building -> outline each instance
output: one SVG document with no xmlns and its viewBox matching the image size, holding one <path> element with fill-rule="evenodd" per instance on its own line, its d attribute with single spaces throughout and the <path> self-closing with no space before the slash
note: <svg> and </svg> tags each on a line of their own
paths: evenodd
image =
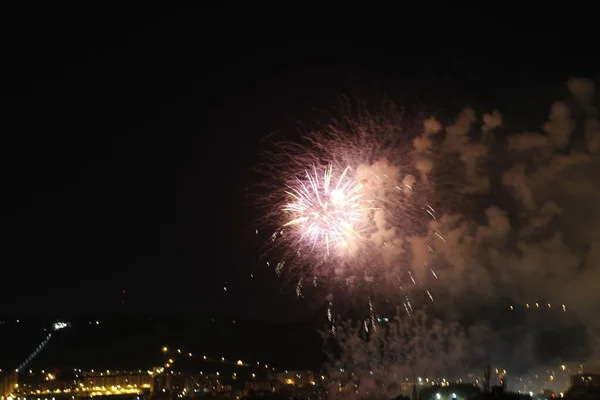
<svg viewBox="0 0 600 400">
<path fill-rule="evenodd" d="M 0 397 L 3 399 L 7 398 L 9 395 L 13 393 L 18 383 L 18 372 L 15 370 L 8 371 L 0 371 Z"/>
<path fill-rule="evenodd" d="M 567 399 L 575 399 L 579 400 L 596 399 L 600 398 L 600 374 L 589 374 L 581 373 L 573 376 L 571 380 L 571 386 L 564 396 Z"/>
<path fill-rule="evenodd" d="M 583 373 L 574 375 L 571 377 L 571 384 L 570 389 L 578 388 L 596 388 L 600 389 L 600 374 Z"/>
<path fill-rule="evenodd" d="M 316 381 L 316 377 L 314 372 L 306 370 L 304 371 L 295 371 L 273 372 L 268 374 L 268 381 L 278 381 L 285 384 L 290 385 L 302 386 L 315 385 Z"/>
<path fill-rule="evenodd" d="M 89 392 L 103 392 L 108 391 L 117 393 L 126 392 L 145 392 L 143 391 L 153 392 L 154 378 L 146 372 L 138 371 L 112 371 L 108 370 L 101 372 L 83 372 L 83 377 L 79 385 L 81 390 Z"/>
<path fill-rule="evenodd" d="M 13 397 L 42 396 L 49 396 L 56 397 L 67 394 L 72 398 L 96 396 L 138 394 L 153 391 L 153 377 L 146 372 L 111 371 L 97 372 L 84 372 L 73 379 L 57 379 L 57 373 L 45 373 L 41 375 L 32 375 L 24 377 L 23 382 L 13 382 Z"/>
<path fill-rule="evenodd" d="M 244 394 L 248 395 L 252 392 L 276 392 L 280 390 L 285 384 L 278 380 L 250 380 L 245 382 Z"/>
</svg>

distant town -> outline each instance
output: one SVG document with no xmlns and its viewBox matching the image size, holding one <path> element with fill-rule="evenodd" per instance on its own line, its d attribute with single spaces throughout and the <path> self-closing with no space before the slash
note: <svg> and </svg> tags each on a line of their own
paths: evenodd
<svg viewBox="0 0 600 400">
<path fill-rule="evenodd" d="M 16 369 L 0 371 L 0 395 L 2 400 L 55 400 L 104 397 L 135 399 L 189 399 L 201 397 L 239 399 L 262 393 L 279 394 L 294 398 L 324 398 L 332 386 L 329 378 L 315 371 L 280 371 L 268 365 L 251 364 L 242 360 L 228 360 L 224 358 L 211 358 L 164 346 L 160 349 L 163 363 L 149 370 L 91 370 L 54 368 L 47 370 Z M 530 397 L 535 397 L 536 393 L 551 393 L 550 397 L 564 397 L 569 387 L 587 387 L 600 381 L 600 375 L 584 372 L 583 365 L 562 365 L 553 370 L 545 370 L 528 378 L 516 377 L 510 387 Z M 509 376 L 506 370 L 490 369 L 490 376 L 486 378 L 484 370 L 481 374 L 474 373 L 454 382 L 441 378 L 418 377 L 413 381 L 405 378 L 402 384 L 402 391 L 408 396 L 415 392 L 425 394 L 429 391 L 436 390 L 435 394 L 446 393 L 446 400 L 468 398 L 467 393 L 493 383 L 495 387 L 506 386 Z M 207 367 L 205 371 L 198 370 L 196 361 L 200 361 Z M 354 389 L 340 386 L 339 392 Z M 442 400 L 441 394 L 435 400 Z"/>
<path fill-rule="evenodd" d="M 331 379 L 326 373 L 315 370 L 289 370 L 253 360 L 198 353 L 182 348 L 165 344 L 156 346 L 151 356 L 155 361 L 153 366 L 136 369 L 113 369 L 64 367 L 61 358 L 53 360 L 57 366 L 40 368 L 35 366 L 39 356 L 54 337 L 71 328 L 71 323 L 66 321 L 55 321 L 44 328 L 41 343 L 33 348 L 18 365 L 6 366 L 0 371 L 0 400 L 61 400 L 81 398 L 85 399 L 111 397 L 111 399 L 146 400 L 188 399 L 204 397 L 209 398 L 236 399 L 261 396 L 276 395 L 287 398 L 316 400 L 327 397 L 332 389 L 339 393 L 357 391 L 356 387 L 348 387 Z M 544 368 L 524 376 L 514 375 L 505 369 L 486 366 L 461 378 L 431 377 L 425 376 L 403 377 L 399 383 L 403 396 L 434 400 L 464 400 L 487 392 L 510 391 L 525 397 L 542 399 L 567 397 L 570 392 L 585 391 L 600 385 L 600 364 L 586 363 L 557 364 L 552 368 Z M 91 321 L 89 325 L 100 325 L 100 321 Z"/>
</svg>

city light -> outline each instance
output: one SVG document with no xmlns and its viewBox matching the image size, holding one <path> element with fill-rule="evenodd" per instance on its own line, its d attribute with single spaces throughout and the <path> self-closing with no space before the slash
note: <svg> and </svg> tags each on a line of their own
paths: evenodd
<svg viewBox="0 0 600 400">
<path fill-rule="evenodd" d="M 192 352 L 187 352 L 182 349 L 178 349 L 172 353 L 169 353 L 167 345 L 161 348 L 163 353 L 168 353 L 170 357 L 166 361 L 170 368 L 176 362 L 179 357 L 184 357 L 193 358 L 194 356 Z M 243 361 L 239 359 L 236 361 L 229 361 L 224 357 L 215 358 L 211 358 L 205 355 L 200 356 L 202 360 L 213 363 L 227 364 L 234 365 L 238 367 L 250 367 L 250 364 Z M 261 365 L 260 361 L 255 363 L 258 365 Z M 265 368 L 268 368 L 268 365 L 264 364 Z"/>
<path fill-rule="evenodd" d="M 57 322 L 53 324 L 53 328 L 56 332 L 57 331 L 61 329 L 65 329 L 64 328 L 68 327 L 68 323 L 62 322 Z"/>
</svg>

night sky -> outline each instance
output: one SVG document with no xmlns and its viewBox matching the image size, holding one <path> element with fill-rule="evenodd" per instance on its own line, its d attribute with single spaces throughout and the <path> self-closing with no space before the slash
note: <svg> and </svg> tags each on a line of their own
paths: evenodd
<svg viewBox="0 0 600 400">
<path fill-rule="evenodd" d="M 273 132 L 294 135 L 296 121 L 309 118 L 316 109 L 335 106 L 347 90 L 385 93 L 403 103 L 453 110 L 468 104 L 511 108 L 502 99 L 526 89 L 530 92 L 564 82 L 571 74 L 598 78 L 598 61 L 585 54 L 589 43 L 544 33 L 486 38 L 431 32 L 403 32 L 395 26 L 350 18 L 290 18 L 273 22 L 234 18 L 192 9 L 109 13 L 80 9 L 77 16 L 55 9 L 15 10 L 3 50 L 2 121 L 3 204 L 3 286 L 0 297 L 3 314 L 65 314 L 91 312 L 203 313 L 257 319 L 307 318 L 307 312 L 258 261 L 260 243 L 254 234 L 253 211 L 247 196 L 256 178 L 252 173 L 263 137 Z"/>
</svg>

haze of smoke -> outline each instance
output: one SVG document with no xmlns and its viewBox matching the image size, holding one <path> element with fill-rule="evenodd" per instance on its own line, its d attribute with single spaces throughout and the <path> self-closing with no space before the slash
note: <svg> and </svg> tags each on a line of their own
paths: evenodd
<svg viewBox="0 0 600 400">
<path fill-rule="evenodd" d="M 335 334 L 328 330 L 322 333 L 328 358 L 325 370 L 330 379 L 328 388 L 329 398 L 360 399 L 364 398 L 377 399 L 390 399 L 402 394 L 411 394 L 407 383 L 411 383 L 417 378 L 429 381 L 430 377 L 441 377 L 437 383 L 442 383 L 442 379 L 457 379 L 465 374 L 468 369 L 466 363 L 471 353 L 476 354 L 480 349 L 468 340 L 466 331 L 458 323 L 445 323 L 440 320 L 429 318 L 424 310 L 420 310 L 404 318 L 396 317 L 384 326 L 377 324 L 367 324 L 367 330 L 361 324 L 350 321 L 336 324 Z M 345 390 L 339 391 L 340 386 Z"/>
<path fill-rule="evenodd" d="M 459 318 L 487 303 L 495 307 L 487 310 L 493 313 L 501 309 L 521 309 L 541 307 L 570 312 L 576 315 L 536 321 L 529 317 L 524 327 L 487 328 L 496 334 L 487 334 L 492 349 L 508 343 L 520 350 L 497 352 L 497 359 L 526 368 L 541 362 L 540 357 L 546 350 L 539 342 L 545 340 L 560 340 L 563 351 L 543 360 L 547 362 L 570 358 L 594 358 L 598 351 L 600 324 L 596 317 L 600 311 L 600 291 L 595 289 L 600 277 L 600 158 L 600 125 L 593 97 L 595 88 L 592 82 L 584 79 L 572 79 L 567 82 L 568 93 L 564 101 L 556 101 L 551 106 L 548 119 L 537 132 L 500 134 L 503 118 L 498 110 L 477 118 L 474 109 L 464 109 L 453 124 L 445 127 L 433 119 L 425 120 L 423 135 L 414 140 L 415 153 L 426 159 L 435 143 L 441 143 L 441 150 L 458 157 L 461 165 L 461 188 L 465 205 L 486 204 L 480 214 L 475 206 L 470 211 L 445 213 L 429 223 L 429 235 L 407 237 L 409 257 L 417 284 L 429 285 L 437 296 L 437 307 L 445 308 L 448 316 Z M 553 329 L 577 332 L 577 325 L 585 324 L 586 335 L 572 333 L 569 337 L 546 339 L 549 322 Z M 429 179 L 434 180 L 437 166 L 433 161 Z M 484 314 L 473 318 L 492 320 L 492 316 Z M 432 278 L 430 267 L 435 268 L 436 279 Z"/>
</svg>

